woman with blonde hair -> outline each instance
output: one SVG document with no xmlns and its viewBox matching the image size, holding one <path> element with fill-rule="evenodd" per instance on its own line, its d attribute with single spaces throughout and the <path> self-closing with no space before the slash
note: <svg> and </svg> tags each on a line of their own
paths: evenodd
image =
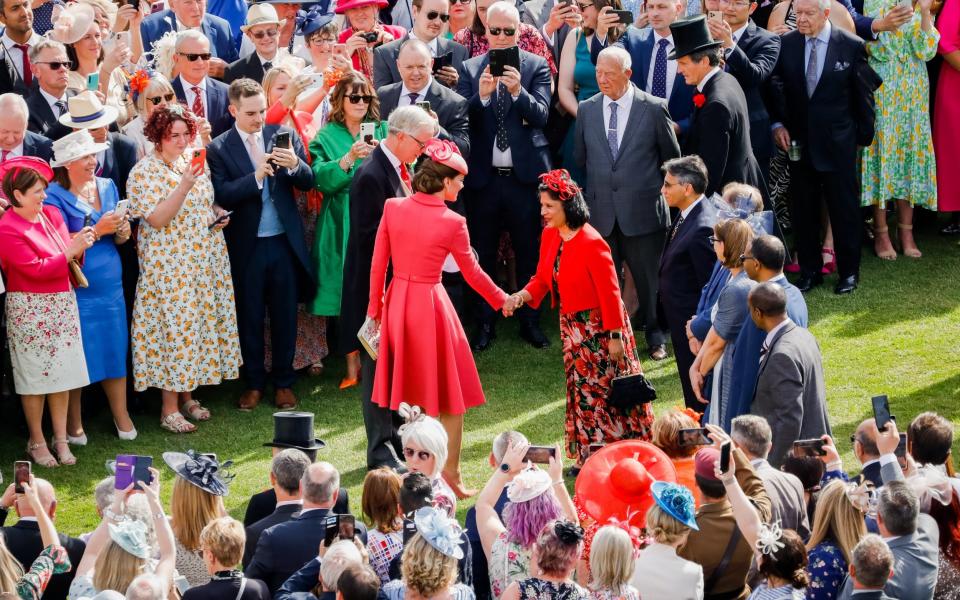
<svg viewBox="0 0 960 600">
<path fill-rule="evenodd" d="M 401 568 L 402 579 L 388 583 L 382 589 L 382 594 L 389 600 L 399 600 L 405 597 L 426 599 L 437 598 L 447 598 L 451 600 L 465 600 L 475 598 L 472 589 L 461 583 L 456 583 L 457 573 L 457 563 L 464 555 L 460 543 L 462 531 L 455 520 L 446 516 L 443 512 L 431 507 L 423 507 L 416 511 L 414 519 L 418 532 L 406 543 Z"/>
<path fill-rule="evenodd" d="M 806 546 L 808 557 L 807 571 L 810 579 L 806 595 L 809 600 L 825 600 L 837 597 L 847 573 L 853 549 L 867 532 L 863 516 L 869 503 L 866 484 L 860 487 L 840 480 L 833 480 L 822 489 L 818 497 L 811 534 Z"/>
<path fill-rule="evenodd" d="M 130 98 L 137 112 L 137 116 L 121 127 L 121 132 L 132 139 L 137 144 L 137 156 L 138 160 L 151 153 L 155 146 L 145 138 L 144 128 L 155 110 L 176 102 L 175 92 L 170 81 L 158 71 L 142 69 L 134 73 L 129 81 Z"/>
<path fill-rule="evenodd" d="M 663 451 L 671 460 L 677 472 L 677 482 L 690 490 L 693 494 L 695 506 L 699 506 L 701 501 L 700 491 L 695 482 L 695 465 L 694 456 L 699 448 L 697 445 L 681 444 L 680 435 L 680 430 L 700 427 L 700 419 L 702 415 L 689 408 L 680 409 L 673 408 L 658 416 L 654 421 L 652 427 L 652 443 Z"/>
<path fill-rule="evenodd" d="M 644 599 L 669 598 L 679 600 L 702 600 L 704 591 L 703 569 L 700 565 L 677 556 L 677 549 L 686 544 L 691 530 L 698 530 L 695 505 L 690 490 L 679 484 L 657 481 L 650 488 L 655 503 L 648 509 L 645 522 L 647 534 L 653 539 L 653 543 L 645 548 L 635 562 L 631 581 Z M 671 577 L 663 577 L 666 572 Z"/>
<path fill-rule="evenodd" d="M 390 581 L 389 571 L 390 563 L 403 549 L 402 520 L 399 508 L 402 479 L 393 469 L 383 467 L 369 471 L 364 479 L 361 502 L 362 513 L 369 525 L 367 535 L 367 549 L 371 566 L 384 584 Z"/>
<path fill-rule="evenodd" d="M 607 525 L 599 529 L 593 538 L 590 550 L 589 558 L 591 581 L 589 587 L 590 599 L 595 600 L 640 600 L 639 592 L 630 582 L 633 568 L 635 549 L 629 533 L 619 526 Z"/>
</svg>

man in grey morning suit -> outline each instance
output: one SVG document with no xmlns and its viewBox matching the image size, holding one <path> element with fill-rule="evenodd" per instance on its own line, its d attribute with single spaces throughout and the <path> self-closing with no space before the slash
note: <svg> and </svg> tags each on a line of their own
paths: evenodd
<svg viewBox="0 0 960 600">
<path fill-rule="evenodd" d="M 631 58 L 628 52 L 616 46 L 600 51 L 596 66 L 596 77 L 601 93 L 580 103 L 574 138 L 574 157 L 577 164 L 593 175 L 586 182 L 585 198 L 591 213 L 591 223 L 610 245 L 615 266 L 626 260 L 636 285 L 639 304 L 635 326 L 644 327 L 650 356 L 658 361 L 666 357 L 665 334 L 658 326 L 656 308 L 659 263 L 670 221 L 668 208 L 660 192 L 661 174 L 660 167 L 666 161 L 681 155 L 665 101 L 645 93 L 631 83 Z"/>
</svg>

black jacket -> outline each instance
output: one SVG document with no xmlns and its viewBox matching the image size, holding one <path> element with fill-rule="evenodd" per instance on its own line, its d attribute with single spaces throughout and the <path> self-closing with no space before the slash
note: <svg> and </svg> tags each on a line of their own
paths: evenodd
<svg viewBox="0 0 960 600">
<path fill-rule="evenodd" d="M 29 112 L 28 129 L 52 140 L 56 140 L 72 132 L 72 128 L 61 124 L 35 82 L 30 95 L 25 98 Z M 76 95 L 73 90 L 66 90 L 66 98 Z"/>
<path fill-rule="evenodd" d="M 294 515 L 299 513 L 301 506 L 298 504 L 290 504 L 276 507 L 273 513 L 246 527 L 246 541 L 241 565 L 245 568 L 249 565 L 260 536 L 263 531 L 275 525 L 289 521 Z"/>
<path fill-rule="evenodd" d="M 0 43 L 0 93 L 17 93 L 25 97 L 29 97 L 32 92 L 31 87 L 27 86 L 14 63 L 12 58 L 8 53 L 4 45 Z"/>
<path fill-rule="evenodd" d="M 716 260 L 715 252 L 708 238 L 712 233 L 716 215 L 705 203 L 705 199 L 693 208 L 678 228 L 673 240 L 668 240 L 661 256 L 659 274 L 658 300 L 662 313 L 670 324 L 685 323 L 696 311 L 702 289 L 709 279 Z"/>
<path fill-rule="evenodd" d="M 208 77 L 205 83 L 206 117 L 211 126 L 211 134 L 213 138 L 218 137 L 234 125 L 234 117 L 228 112 L 228 85 Z M 175 77 L 171 83 L 177 98 L 182 103 L 187 103 L 183 82 L 180 77 Z M 193 109 L 189 105 L 187 109 Z"/>
<path fill-rule="evenodd" d="M 374 83 L 376 89 L 388 85 L 401 82 L 397 60 L 401 46 L 410 38 L 409 33 L 400 39 L 380 46 L 373 50 L 374 64 Z M 464 61 L 470 58 L 467 48 L 458 43 L 440 36 L 437 40 L 438 44 L 438 57 L 451 53 L 452 67 L 459 70 Z M 387 114 L 383 110 L 381 114 Z"/>
<path fill-rule="evenodd" d="M 430 102 L 432 111 L 437 115 L 440 128 L 438 138 L 451 140 L 456 144 L 465 159 L 469 158 L 470 150 L 470 139 L 467 101 L 458 94 L 441 85 L 435 78 L 426 90 L 424 96 L 425 100 Z M 403 83 L 397 82 L 379 88 L 377 92 L 380 102 L 381 119 L 386 120 L 400 102 Z M 404 99 L 404 106 L 409 101 Z"/>
<path fill-rule="evenodd" d="M 21 519 L 15 525 L 2 528 L 2 534 L 7 547 L 11 553 L 23 566 L 25 570 L 29 570 L 33 562 L 44 549 L 37 521 L 26 521 Z M 53 575 L 43 595 L 43 600 L 66 600 L 69 588 L 75 574 L 75 568 L 79 563 L 85 551 L 85 545 L 83 541 L 60 534 L 60 543 L 66 549 L 72 565 L 71 570 L 65 573 Z M 7 510 L 0 510 L 0 525 L 4 522 L 7 516 Z"/>
<path fill-rule="evenodd" d="M 750 139 L 755 156 L 758 160 L 772 157 L 774 148 L 770 128 L 770 119 L 764 100 L 763 91 L 774 70 L 780 50 L 781 43 L 780 36 L 762 29 L 750 21 L 737 44 L 726 53 L 726 71 L 734 76 L 741 87 L 747 103 L 750 126 Z"/>
<path fill-rule="evenodd" d="M 52 141 L 44 136 L 27 130 L 23 139 L 23 155 L 28 156 L 35 156 L 49 162 L 52 158 Z"/>
<path fill-rule="evenodd" d="M 244 527 L 249 527 L 273 514 L 276 508 L 277 500 L 276 494 L 272 487 L 253 495 L 249 500 L 243 520 Z M 349 496 L 346 488 L 340 488 L 338 492 L 337 501 L 334 506 L 334 512 L 340 514 L 349 513 Z"/>
<path fill-rule="evenodd" d="M 121 133 L 111 132 L 107 135 L 110 147 L 104 154 L 103 170 L 100 176 L 113 180 L 116 185 L 121 198 L 126 198 L 127 180 L 130 172 L 137 161 L 137 147 L 134 141 Z"/>
<path fill-rule="evenodd" d="M 229 85 L 233 81 L 237 79 L 244 78 L 252 79 L 261 84 L 266 72 L 257 53 L 253 52 L 249 55 L 233 62 L 226 67 L 223 79 L 224 83 Z M 273 66 L 279 63 L 279 55 L 271 65 Z"/>
</svg>

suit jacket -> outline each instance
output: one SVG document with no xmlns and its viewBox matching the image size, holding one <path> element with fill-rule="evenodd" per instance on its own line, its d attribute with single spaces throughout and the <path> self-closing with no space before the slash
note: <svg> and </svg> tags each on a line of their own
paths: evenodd
<svg viewBox="0 0 960 600">
<path fill-rule="evenodd" d="M 49 162 L 52 158 L 52 141 L 44 136 L 28 130 L 24 134 L 23 143 L 23 154 L 26 156 L 35 156 Z"/>
<path fill-rule="evenodd" d="M 794 475 L 775 468 L 766 460 L 761 459 L 753 465 L 757 474 L 763 482 L 764 487 L 771 502 L 772 516 L 773 521 L 780 521 L 783 528 L 794 530 L 804 540 L 808 539 L 810 532 L 810 525 L 807 512 L 803 486 L 800 480 Z"/>
<path fill-rule="evenodd" d="M 574 161 L 588 173 L 603 173 L 605 177 L 591 177 L 585 191 L 585 199 L 590 209 L 591 223 L 604 237 L 611 235 L 615 223 L 626 236 L 637 236 L 665 230 L 669 227 L 670 219 L 668 208 L 660 192 L 662 177 L 660 166 L 667 160 L 680 156 L 680 149 L 665 101 L 650 95 L 631 85 L 627 93 L 618 103 L 618 119 L 628 116 L 616 160 L 614 160 L 606 136 L 607 129 L 603 112 L 604 94 L 597 94 L 579 104 L 574 135 Z"/>
<path fill-rule="evenodd" d="M 31 87 L 27 85 L 20 74 L 18 68 L 14 65 L 12 57 L 8 53 L 4 45 L 0 43 L 0 93 L 7 93 L 12 92 L 28 98 L 32 92 Z"/>
<path fill-rule="evenodd" d="M 225 83 L 229 85 L 234 80 L 242 78 L 248 78 L 262 84 L 265 73 L 264 67 L 256 51 L 244 57 L 236 60 L 228 65 L 225 71 L 223 79 Z"/>
<path fill-rule="evenodd" d="M 683 144 L 684 154 L 698 154 L 704 161 L 708 170 L 707 196 L 720 192 L 724 185 L 731 182 L 747 183 L 765 192 L 763 178 L 753 152 L 750 139 L 750 125 L 746 100 L 744 94 L 735 78 L 722 70 L 715 73 L 703 86 L 703 94 L 706 99 L 702 107 L 694 109 L 689 130 Z"/>
<path fill-rule="evenodd" d="M 41 93 L 38 85 L 35 81 L 30 95 L 25 98 L 29 113 L 28 122 L 28 129 L 54 141 L 72 132 L 72 128 L 61 124 L 45 98 Z M 66 90 L 66 98 L 72 97 L 76 93 L 72 90 Z"/>
<path fill-rule="evenodd" d="M 260 536 L 251 561 L 244 571 L 245 576 L 263 580 L 274 595 L 288 578 L 317 556 L 317 550 L 325 535 L 327 514 L 333 514 L 327 509 L 317 509 L 291 518 L 286 522 L 275 525 L 263 531 Z M 358 518 L 356 525 L 356 532 L 363 544 L 367 543 L 366 528 Z"/>
<path fill-rule="evenodd" d="M 801 144 L 803 153 L 817 171 L 835 171 L 856 170 L 859 158 L 858 146 L 870 146 L 875 130 L 875 111 L 874 92 L 882 81 L 869 64 L 864 43 L 856 37 L 836 27 L 831 27 L 830 38 L 825 55 L 823 71 L 812 96 L 808 97 L 805 77 L 806 65 L 804 58 L 805 36 L 797 31 L 782 35 L 782 47 L 772 79 L 771 121 L 783 123 L 793 140 Z"/>
<path fill-rule="evenodd" d="M 259 521 L 272 515 L 276 509 L 277 500 L 276 493 L 272 487 L 253 495 L 248 502 L 243 521 L 244 527 L 249 527 Z M 340 488 L 338 492 L 337 500 L 332 510 L 338 514 L 350 513 L 349 504 L 349 496 L 346 488 Z"/>
<path fill-rule="evenodd" d="M 710 278 L 716 259 L 716 255 L 708 238 L 713 233 L 713 226 L 716 216 L 713 210 L 701 199 L 679 226 L 673 240 L 667 241 L 660 260 L 658 288 L 658 299 L 659 311 L 669 324 L 680 327 L 695 313 L 699 300 L 701 290 Z"/>
<path fill-rule="evenodd" d="M 397 60 L 401 46 L 410 38 L 409 33 L 402 38 L 380 46 L 374 49 L 373 53 L 374 61 L 374 86 L 378 89 L 384 86 L 401 82 Z M 452 66 L 459 71 L 464 61 L 470 58 L 467 48 L 460 44 L 441 35 L 437 38 L 438 46 L 437 56 L 441 56 L 451 52 Z"/>
<path fill-rule="evenodd" d="M 831 432 L 825 405 L 826 395 L 820 350 L 817 341 L 809 331 L 790 322 L 779 330 L 771 341 L 767 352 L 760 363 L 756 389 L 750 413 L 765 417 L 775 433 L 772 450 L 769 455 L 771 464 L 782 464 L 783 459 L 795 440 L 818 438 Z"/>
<path fill-rule="evenodd" d="M 229 86 L 217 80 L 208 77 L 205 84 L 206 102 L 206 118 L 210 122 L 212 138 L 216 138 L 233 126 L 235 120 L 228 110 L 229 102 L 227 92 Z M 171 83 L 179 102 L 186 104 L 187 100 L 182 79 L 178 76 Z"/>
<path fill-rule="evenodd" d="M 137 162 L 137 147 L 135 142 L 127 136 L 117 132 L 108 132 L 108 139 L 111 147 L 104 154 L 101 177 L 111 179 L 117 187 L 121 198 L 126 198 L 126 186 L 129 173 Z"/>
<path fill-rule="evenodd" d="M 336 593 L 333 598 L 318 598 L 312 592 L 319 578 L 321 561 L 318 557 L 311 560 L 304 565 L 284 582 L 279 590 L 274 593 L 274 600 L 335 600 Z"/>
<path fill-rule="evenodd" d="M 440 128 L 438 137 L 452 141 L 456 144 L 465 159 L 469 157 L 470 151 L 470 137 L 467 101 L 455 92 L 441 84 L 434 78 L 424 94 L 425 100 L 430 102 L 432 111 L 437 115 Z M 402 81 L 398 81 L 378 88 L 377 92 L 380 102 L 381 119 L 386 120 L 393 111 L 398 106 L 403 87 Z"/>
<path fill-rule="evenodd" d="M 238 57 L 238 43 L 233 34 L 230 24 L 226 20 L 208 13 L 203 16 L 201 27 L 204 34 L 210 41 L 210 51 L 212 55 L 219 58 L 228 63 L 236 61 Z M 176 18 L 172 10 L 168 9 L 147 16 L 141 22 L 140 26 L 144 52 L 152 51 L 153 44 L 169 31 L 177 31 Z"/>
<path fill-rule="evenodd" d="M 631 25 L 614 45 L 626 49 L 631 56 L 632 62 L 632 72 L 631 79 L 638 88 L 649 93 L 647 88 L 648 75 L 653 67 L 652 62 L 655 38 L 652 28 L 639 29 Z M 675 77 L 668 101 L 668 110 L 673 121 L 679 125 L 681 132 L 681 136 L 685 136 L 690 124 L 690 118 L 694 109 L 692 97 L 696 92 L 696 87 L 687 84 L 682 75 L 678 72 Z M 594 36 L 591 46 L 591 60 L 595 64 L 599 53 L 603 48 L 598 36 Z"/>
<path fill-rule="evenodd" d="M 37 558 L 44 548 L 37 522 L 20 520 L 15 525 L 3 528 L 2 533 L 7 547 L 11 553 L 23 566 L 25 571 L 29 570 L 33 562 Z M 43 596 L 43 600 L 66 600 L 70 585 L 75 575 L 75 569 L 82 557 L 86 547 L 83 541 L 60 534 L 60 543 L 66 550 L 73 566 L 70 571 L 52 576 Z M 3 511 L 3 517 L 6 518 L 6 511 Z"/>
<path fill-rule="evenodd" d="M 507 94 L 506 105 L 505 127 L 511 151 L 514 171 L 517 181 L 530 184 L 535 183 L 540 175 L 550 169 L 548 141 L 542 130 L 546 126 L 551 97 L 551 76 L 548 64 L 542 57 L 520 50 L 521 89 L 515 101 Z M 484 106 L 479 95 L 479 77 L 489 63 L 488 55 L 484 54 L 465 61 L 462 66 L 457 92 L 469 102 L 471 153 L 468 163 L 470 172 L 465 181 L 467 188 L 478 189 L 486 185 L 491 175 L 492 154 L 495 142 L 497 97 L 495 92 Z"/>
<path fill-rule="evenodd" d="M 861 481 L 864 480 L 872 482 L 876 488 L 882 487 L 883 483 L 883 479 L 881 475 L 881 467 L 878 461 L 876 461 L 864 467 L 858 477 Z"/>
<path fill-rule="evenodd" d="M 254 175 L 254 167 L 249 158 L 247 146 L 235 127 L 212 140 L 207 148 L 207 158 L 217 203 L 225 209 L 234 211 L 229 225 L 224 231 L 235 284 L 242 284 L 256 239 L 263 205 L 261 191 L 257 186 Z M 306 244 L 304 230 L 294 194 L 294 188 L 304 191 L 312 189 L 314 184 L 313 172 L 306 160 L 304 148 L 299 136 L 287 127 L 268 125 L 262 131 L 266 153 L 272 150 L 274 136 L 281 131 L 289 132 L 293 149 L 299 159 L 299 165 L 293 170 L 279 168 L 274 176 L 267 178 L 263 183 L 269 190 L 287 239 L 298 262 L 298 296 L 305 300 L 315 291 L 313 268 L 309 251 Z"/>
<path fill-rule="evenodd" d="M 277 507 L 270 515 L 250 525 L 245 527 L 246 539 L 242 561 L 242 565 L 245 569 L 252 559 L 259 538 L 263 531 L 275 525 L 289 521 L 295 515 L 299 513 L 301 506 L 300 504 L 290 504 Z"/>
<path fill-rule="evenodd" d="M 774 149 L 770 127 L 770 119 L 762 93 L 776 65 L 781 43 L 780 36 L 769 32 L 749 21 L 746 29 L 736 44 L 726 55 L 726 71 L 735 77 L 746 97 L 750 126 L 750 138 L 755 157 L 759 160 L 772 158 Z"/>
</svg>

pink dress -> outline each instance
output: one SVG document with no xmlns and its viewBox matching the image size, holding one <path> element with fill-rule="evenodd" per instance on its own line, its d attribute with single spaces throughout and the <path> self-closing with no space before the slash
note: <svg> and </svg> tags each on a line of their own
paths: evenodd
<svg viewBox="0 0 960 600">
<path fill-rule="evenodd" d="M 960 211 L 960 171 L 956 167 L 960 150 L 960 72 L 945 61 L 941 66 L 936 91 L 934 110 L 933 140 L 937 163 L 938 211 Z M 936 24 L 941 35 L 937 53 L 944 55 L 960 50 L 960 0 L 946 0 Z"/>
<path fill-rule="evenodd" d="M 457 415 L 485 401 L 469 342 L 453 306 L 441 283 L 442 266 L 448 254 L 452 254 L 466 282 L 497 310 L 501 308 L 507 296 L 480 267 L 471 250 L 465 218 L 444 206 L 444 201 L 428 194 L 418 193 L 408 198 L 395 198 L 387 200 L 377 234 L 370 277 L 370 296 L 367 315 L 381 320 L 381 337 L 372 400 L 376 404 L 396 410 L 401 402 L 418 405 L 429 415 L 434 417 L 441 413 Z M 392 280 L 384 296 L 383 291 L 388 262 L 392 262 Z"/>
</svg>

